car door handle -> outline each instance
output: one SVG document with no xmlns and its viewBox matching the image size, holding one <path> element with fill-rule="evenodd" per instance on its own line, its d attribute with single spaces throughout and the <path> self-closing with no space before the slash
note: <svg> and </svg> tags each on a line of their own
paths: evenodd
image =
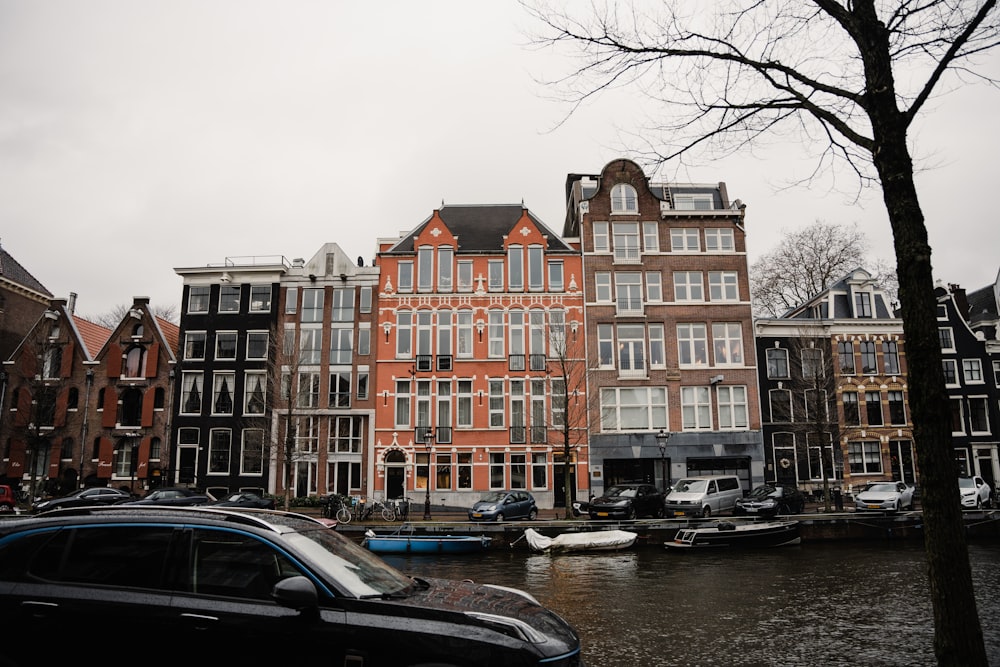
<svg viewBox="0 0 1000 667">
<path fill-rule="evenodd" d="M 219 617 L 214 616 L 190 613 L 182 613 L 181 618 L 190 623 L 197 629 L 207 629 L 219 623 Z"/>
<path fill-rule="evenodd" d="M 35 618 L 46 618 L 52 612 L 58 609 L 59 603 L 31 600 L 22 601 L 20 606 Z"/>
</svg>

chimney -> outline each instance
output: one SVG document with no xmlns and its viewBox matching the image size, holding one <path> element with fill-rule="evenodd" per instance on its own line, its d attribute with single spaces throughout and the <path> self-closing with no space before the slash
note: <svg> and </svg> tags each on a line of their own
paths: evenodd
<svg viewBox="0 0 1000 667">
<path fill-rule="evenodd" d="M 957 308 L 961 316 L 968 322 L 970 315 L 970 308 L 966 292 L 966 290 L 957 284 L 949 284 L 949 290 L 953 296 Z"/>
<path fill-rule="evenodd" d="M 74 292 L 70 292 L 69 297 L 67 304 L 67 309 L 70 315 L 75 315 L 75 306 L 78 295 Z"/>
</svg>

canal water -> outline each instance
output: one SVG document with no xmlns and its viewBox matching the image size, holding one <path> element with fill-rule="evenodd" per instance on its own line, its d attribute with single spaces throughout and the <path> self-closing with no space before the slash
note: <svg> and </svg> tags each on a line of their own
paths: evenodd
<svg viewBox="0 0 1000 667">
<path fill-rule="evenodd" d="M 384 559 L 408 574 L 473 580 L 523 588 L 568 620 L 580 631 L 588 667 L 685 667 L 862 665 L 912 667 L 933 664 L 933 622 L 922 541 L 808 544 L 754 552 L 677 552 L 648 548 L 604 554 L 548 555 L 497 549 L 473 556 L 388 556 Z M 1000 542 L 969 544 L 979 614 L 991 664 L 1000 667 Z"/>
</svg>

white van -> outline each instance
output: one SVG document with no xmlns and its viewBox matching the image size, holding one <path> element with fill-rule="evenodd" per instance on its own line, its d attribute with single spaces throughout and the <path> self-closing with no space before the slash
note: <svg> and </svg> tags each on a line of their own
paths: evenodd
<svg viewBox="0 0 1000 667">
<path fill-rule="evenodd" d="M 666 515 L 677 517 L 685 516 L 706 517 L 716 514 L 733 511 L 736 501 L 744 495 L 738 476 L 733 475 L 688 476 L 677 481 L 665 500 Z"/>
</svg>

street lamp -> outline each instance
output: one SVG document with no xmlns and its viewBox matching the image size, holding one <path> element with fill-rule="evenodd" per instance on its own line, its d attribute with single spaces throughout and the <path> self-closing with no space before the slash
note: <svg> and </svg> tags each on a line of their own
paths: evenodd
<svg viewBox="0 0 1000 667">
<path fill-rule="evenodd" d="M 427 453 L 427 476 L 425 482 L 425 495 L 423 519 L 427 521 L 431 520 L 430 482 L 431 476 L 431 446 L 433 438 L 433 433 L 430 427 L 427 427 L 424 436 L 424 442 Z"/>
<path fill-rule="evenodd" d="M 666 494 L 667 476 L 665 457 L 666 447 L 671 434 L 663 429 L 660 429 L 658 433 L 655 436 L 658 447 L 660 451 L 662 480 L 663 490 Z"/>
</svg>

